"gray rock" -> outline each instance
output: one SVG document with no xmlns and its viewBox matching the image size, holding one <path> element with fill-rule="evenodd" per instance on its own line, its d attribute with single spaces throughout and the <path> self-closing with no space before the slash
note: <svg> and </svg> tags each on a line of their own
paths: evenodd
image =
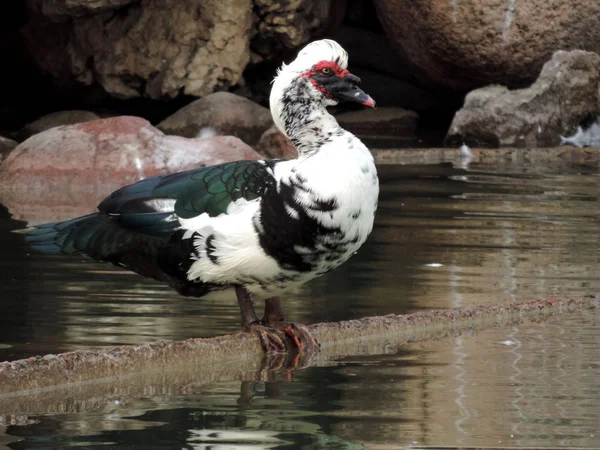
<svg viewBox="0 0 600 450">
<path fill-rule="evenodd" d="M 463 143 L 473 146 L 500 147 L 504 146 L 527 147 L 540 147 L 560 145 L 562 137 L 571 134 L 583 120 L 596 115 L 600 104 L 599 84 L 600 80 L 600 56 L 594 53 L 577 50 L 569 52 L 559 51 L 545 64 L 537 81 L 526 89 L 510 90 L 503 86 L 490 86 L 472 91 L 467 95 L 463 108 L 456 113 L 446 137 L 446 145 L 457 146 Z"/>
<path fill-rule="evenodd" d="M 228 92 L 218 92 L 194 101 L 179 110 L 158 124 L 157 128 L 168 134 L 172 134 L 190 138 L 194 137 L 208 137 L 218 135 L 228 135 L 235 136 L 250 145 L 254 145 L 268 128 L 273 125 L 271 114 L 268 109 L 245 98 Z"/>
<path fill-rule="evenodd" d="M 70 125 L 99 119 L 100 117 L 96 114 L 92 112 L 81 110 L 68 110 L 55 112 L 45 115 L 25 125 L 23 129 L 23 134 L 28 137 L 57 126 L 66 125 Z"/>
</svg>

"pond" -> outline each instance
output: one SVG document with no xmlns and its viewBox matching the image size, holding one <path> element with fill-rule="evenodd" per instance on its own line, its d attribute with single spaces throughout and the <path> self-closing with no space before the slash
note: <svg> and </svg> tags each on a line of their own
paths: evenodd
<svg viewBox="0 0 600 450">
<path fill-rule="evenodd" d="M 600 447 L 600 328 L 596 312 L 588 311 L 550 318 L 547 322 L 495 329 L 423 343 L 402 345 L 389 354 L 349 357 L 333 364 L 296 370 L 291 377 L 276 372 L 263 379 L 222 375 L 209 382 L 172 386 L 167 380 L 158 387 L 107 392 L 82 400 L 74 390 L 59 391 L 47 406 L 31 406 L 26 396 L 15 397 L 13 410 L 0 412 L 0 448 L 178 448 L 201 449 L 291 448 L 318 449 L 485 446 L 504 447 Z M 374 233 L 363 249 L 344 266 L 290 294 L 284 302 L 288 319 L 305 323 L 345 320 L 359 317 L 600 292 L 600 207 L 599 166 L 575 163 L 541 167 L 534 164 L 438 164 L 380 165 L 381 195 Z M 8 209 L 0 209 L 0 360 L 11 360 L 46 353 L 175 339 L 212 336 L 238 331 L 239 313 L 235 298 L 206 301 L 183 298 L 160 285 L 124 271 L 75 256 L 32 254 L 20 235 L 9 232 L 27 224 L 11 219 Z"/>
</svg>

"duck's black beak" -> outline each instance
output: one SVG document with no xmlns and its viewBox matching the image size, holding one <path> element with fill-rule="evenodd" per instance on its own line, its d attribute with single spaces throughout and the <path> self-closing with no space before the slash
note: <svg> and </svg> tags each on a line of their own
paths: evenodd
<svg viewBox="0 0 600 450">
<path fill-rule="evenodd" d="M 360 78 L 344 70 L 345 74 L 324 76 L 319 74 L 312 76 L 315 86 L 329 97 L 341 102 L 343 101 L 359 103 L 371 107 L 375 107 L 375 101 L 359 87 L 361 81 Z"/>
<path fill-rule="evenodd" d="M 340 79 L 331 89 L 332 94 L 340 101 L 344 101 L 360 103 L 366 106 L 375 107 L 376 104 L 374 100 L 358 86 L 362 80 L 358 77 L 349 73 Z"/>
</svg>

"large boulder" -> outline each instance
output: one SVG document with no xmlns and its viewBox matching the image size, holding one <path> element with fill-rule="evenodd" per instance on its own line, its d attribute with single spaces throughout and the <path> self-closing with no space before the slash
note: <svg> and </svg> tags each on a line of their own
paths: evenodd
<svg viewBox="0 0 600 450">
<path fill-rule="evenodd" d="M 522 87 L 534 81 L 542 66 L 555 51 L 563 49 L 583 49 L 600 53 L 600 2 L 585 0 L 503 0 L 460 1 L 456 0 L 374 0 L 382 25 L 401 57 L 412 65 L 421 79 L 431 84 L 459 89 L 471 89 L 497 82 L 512 87 Z"/>
<path fill-rule="evenodd" d="M 109 95 L 119 98 L 134 98 L 171 99 L 181 94 L 201 97 L 215 91 L 228 89 L 242 80 L 242 73 L 251 59 L 255 62 L 274 59 L 335 27 L 343 19 L 345 0 L 66 0 L 27 0 L 27 22 L 20 30 L 35 64 L 59 87 L 67 91 L 98 83 Z"/>
<path fill-rule="evenodd" d="M 100 0 L 92 2 L 85 0 L 29 0 L 30 18 L 23 30 L 30 52 L 38 66 L 58 84 L 68 88 L 82 84 L 87 86 L 97 81 L 108 94 L 121 98 L 146 97 L 157 99 L 169 99 L 182 93 L 199 96 L 237 84 L 250 57 L 249 42 L 252 23 L 252 0 L 195 0 L 183 1 L 149 0 L 144 2 L 121 0 Z"/>
<path fill-rule="evenodd" d="M 32 221 L 57 220 L 92 212 L 104 197 L 120 187 L 146 177 L 242 159 L 261 159 L 260 155 L 237 138 L 229 136 L 200 139 L 189 139 L 178 136 L 166 136 L 142 118 L 122 116 L 53 128 L 33 136 L 14 149 L 0 167 L 0 202 L 7 206 L 16 218 Z"/>
<path fill-rule="evenodd" d="M 511 90 L 503 86 L 494 85 L 472 91 L 467 95 L 463 108 L 456 113 L 446 139 L 446 144 L 452 146 L 462 145 L 496 147 L 500 146 L 533 147 L 555 146 L 561 144 L 561 136 L 571 135 L 581 122 L 597 116 L 600 105 L 600 56 L 595 53 L 576 50 L 571 52 L 557 51 L 551 60 L 545 64 L 537 81 L 527 89 Z"/>
<path fill-rule="evenodd" d="M 250 145 L 254 145 L 268 128 L 274 124 L 270 111 L 266 108 L 243 97 L 227 92 L 218 92 L 194 101 L 179 110 L 158 124 L 157 128 L 168 134 L 173 134 L 190 138 L 195 137 L 205 137 L 219 135 L 231 135 L 239 138 Z"/>
</svg>

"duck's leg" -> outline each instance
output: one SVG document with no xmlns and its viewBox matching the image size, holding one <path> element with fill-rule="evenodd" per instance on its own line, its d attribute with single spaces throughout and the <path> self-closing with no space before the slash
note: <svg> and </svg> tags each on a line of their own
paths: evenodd
<svg viewBox="0 0 600 450">
<path fill-rule="evenodd" d="M 241 313 L 242 325 L 245 330 L 255 332 L 260 338 L 262 346 L 266 353 L 277 352 L 287 352 L 286 338 L 285 334 L 281 331 L 273 327 L 264 324 L 258 319 L 253 306 L 250 292 L 242 286 L 236 284 L 235 289 Z"/>
<path fill-rule="evenodd" d="M 308 353 L 312 353 L 318 349 L 319 345 L 306 326 L 299 324 L 285 322 L 283 311 L 279 297 L 270 297 L 265 302 L 265 310 L 263 318 L 260 323 L 281 330 L 291 341 L 293 345 L 299 352 Z"/>
<path fill-rule="evenodd" d="M 283 311 L 279 297 L 272 297 L 265 300 L 265 308 L 263 317 L 262 322 L 268 324 L 273 323 L 284 322 L 284 315 Z"/>
</svg>

